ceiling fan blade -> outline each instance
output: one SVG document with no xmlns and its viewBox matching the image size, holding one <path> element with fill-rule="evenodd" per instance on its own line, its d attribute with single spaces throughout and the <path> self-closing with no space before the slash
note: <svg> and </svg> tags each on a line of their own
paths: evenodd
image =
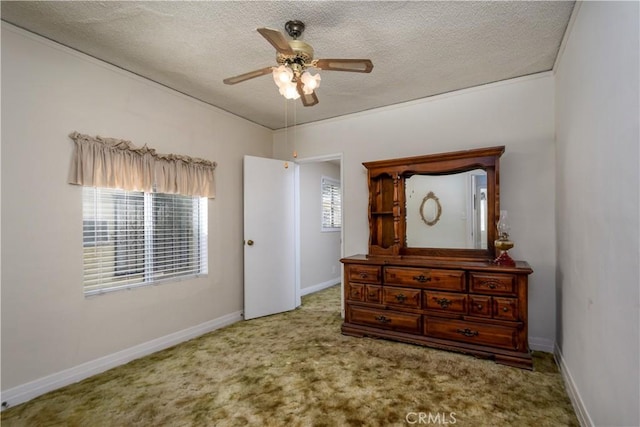
<svg viewBox="0 0 640 427">
<path fill-rule="evenodd" d="M 227 78 L 223 80 L 224 83 L 230 85 L 236 84 L 247 80 L 271 73 L 273 68 L 274 67 L 267 67 L 262 69 L 253 71 L 233 77 Z"/>
<path fill-rule="evenodd" d="M 372 71 L 373 67 L 371 60 L 367 59 L 320 59 L 314 62 L 314 66 L 323 70 L 369 73 Z"/>
<path fill-rule="evenodd" d="M 278 52 L 283 54 L 290 55 L 295 55 L 294 51 L 293 51 L 284 35 L 280 31 L 267 28 L 258 28 L 257 30 L 269 43 L 273 45 Z"/>
<path fill-rule="evenodd" d="M 299 78 L 297 81 L 297 90 L 300 96 L 302 102 L 305 107 L 309 107 L 318 104 L 319 101 L 314 91 L 310 94 L 305 94 L 303 90 L 303 86 L 302 82 Z"/>
</svg>

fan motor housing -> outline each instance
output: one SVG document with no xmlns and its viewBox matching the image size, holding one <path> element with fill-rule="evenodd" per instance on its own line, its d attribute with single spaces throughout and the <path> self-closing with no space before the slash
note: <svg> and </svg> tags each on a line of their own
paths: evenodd
<svg viewBox="0 0 640 427">
<path fill-rule="evenodd" d="M 278 53 L 276 55 L 276 59 L 277 63 L 281 65 L 288 64 L 295 62 L 306 64 L 310 63 L 313 60 L 314 52 L 313 48 L 308 44 L 299 40 L 292 40 L 288 42 L 295 54 L 294 55 Z"/>
</svg>

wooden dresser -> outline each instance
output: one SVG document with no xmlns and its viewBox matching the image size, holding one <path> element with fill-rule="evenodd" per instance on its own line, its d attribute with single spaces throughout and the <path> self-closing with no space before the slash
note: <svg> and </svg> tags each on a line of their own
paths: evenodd
<svg viewBox="0 0 640 427">
<path fill-rule="evenodd" d="M 407 259 L 378 256 L 356 255 L 341 260 L 345 264 L 344 283 L 345 317 L 342 332 L 347 335 L 380 337 L 467 353 L 482 357 L 493 358 L 500 363 L 530 369 L 532 365 L 527 339 L 527 289 L 528 275 L 533 272 L 526 262 L 517 262 L 516 267 L 499 267 L 487 262 L 454 262 L 421 260 L 411 257 Z"/>
<path fill-rule="evenodd" d="M 497 265 L 493 262 L 498 252 L 495 246 L 500 208 L 499 161 L 505 148 L 501 146 L 431 155 L 375 161 L 363 163 L 368 172 L 369 195 L 369 254 L 344 258 L 344 284 L 345 318 L 341 331 L 347 335 L 385 338 L 461 352 L 494 359 L 498 362 L 522 368 L 533 369 L 528 344 L 528 277 L 533 271 L 526 262 L 518 261 L 512 266 Z M 451 179 L 444 186 L 442 179 L 450 175 Z"/>
</svg>

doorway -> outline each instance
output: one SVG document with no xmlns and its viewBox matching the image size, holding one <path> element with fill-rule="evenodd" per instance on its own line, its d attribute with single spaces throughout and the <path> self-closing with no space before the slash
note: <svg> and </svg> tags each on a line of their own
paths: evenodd
<svg viewBox="0 0 640 427">
<path fill-rule="evenodd" d="M 343 229 L 342 224 L 344 199 L 342 195 L 342 154 L 328 155 L 297 160 L 296 189 L 296 284 L 298 303 L 301 304 L 301 297 L 341 283 L 342 279 L 342 265 L 339 260 L 344 256 L 343 243 Z"/>
</svg>

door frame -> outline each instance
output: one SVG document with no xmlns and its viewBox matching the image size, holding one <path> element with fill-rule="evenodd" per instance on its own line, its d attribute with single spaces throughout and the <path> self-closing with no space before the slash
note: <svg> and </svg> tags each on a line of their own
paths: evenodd
<svg viewBox="0 0 640 427">
<path fill-rule="evenodd" d="M 295 193 L 295 210 L 294 214 L 295 222 L 295 262 L 296 266 L 295 279 L 296 286 L 295 295 L 297 305 L 301 305 L 301 239 L 300 226 L 301 222 L 300 213 L 300 175 L 299 166 L 303 164 L 326 162 L 332 160 L 338 160 L 340 165 L 340 181 L 341 211 L 340 248 L 340 258 L 344 257 L 344 249 L 345 245 L 344 238 L 344 215 L 345 211 L 344 182 L 343 153 L 334 153 L 323 155 L 295 159 L 294 189 Z M 343 288 L 344 266 L 341 262 L 340 267 L 341 289 L 341 313 L 344 317 L 344 296 Z"/>
</svg>

